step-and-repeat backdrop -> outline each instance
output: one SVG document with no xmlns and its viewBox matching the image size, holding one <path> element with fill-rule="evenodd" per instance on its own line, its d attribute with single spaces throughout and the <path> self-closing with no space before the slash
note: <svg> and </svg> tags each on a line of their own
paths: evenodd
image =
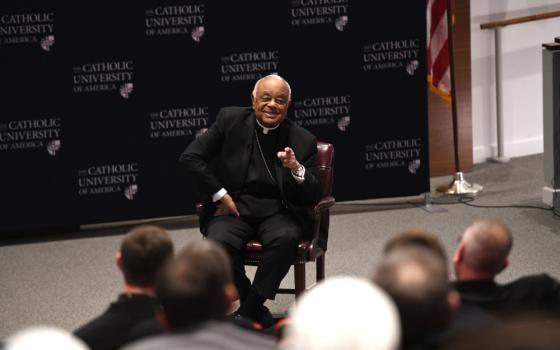
<svg viewBox="0 0 560 350">
<path fill-rule="evenodd" d="M 425 0 L 364 1 L 340 0 L 211 1 L 207 0 L 77 1 L 4 1 L 0 6 L 0 159 L 2 215 L 0 232 L 193 214 L 196 190 L 177 161 L 180 154 L 192 140 L 213 124 L 218 108 L 228 105 L 250 105 L 250 94 L 257 78 L 276 72 L 291 82 L 293 97 L 289 117 L 323 140 L 334 144 L 336 152 L 334 197 L 339 201 L 371 198 L 415 195 L 429 190 L 426 72 L 425 62 L 426 32 Z"/>
</svg>

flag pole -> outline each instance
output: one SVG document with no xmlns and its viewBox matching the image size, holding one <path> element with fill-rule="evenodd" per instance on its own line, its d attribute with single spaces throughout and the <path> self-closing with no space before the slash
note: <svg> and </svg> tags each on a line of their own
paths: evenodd
<svg viewBox="0 0 560 350">
<path fill-rule="evenodd" d="M 447 0 L 447 9 L 446 13 L 447 19 L 449 65 L 451 81 L 451 93 L 452 115 L 453 139 L 455 174 L 454 179 L 449 186 L 436 189 L 440 192 L 451 195 L 475 194 L 482 191 L 483 187 L 477 184 L 469 184 L 464 178 L 464 174 L 460 171 L 458 124 L 457 100 L 456 95 L 455 62 L 454 48 L 452 11 L 451 0 Z"/>
</svg>

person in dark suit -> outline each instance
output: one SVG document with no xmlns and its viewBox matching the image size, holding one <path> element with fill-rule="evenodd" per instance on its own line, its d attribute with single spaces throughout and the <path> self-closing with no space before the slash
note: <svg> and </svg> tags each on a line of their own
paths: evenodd
<svg viewBox="0 0 560 350">
<path fill-rule="evenodd" d="M 512 321 L 519 317 L 525 317 L 529 314 L 542 314 L 546 317 L 560 317 L 560 282 L 546 274 L 538 274 L 525 276 L 508 283 L 500 284 L 495 281 L 496 276 L 508 266 L 509 262 L 508 258 L 513 244 L 513 239 L 509 228 L 499 221 L 490 219 L 483 219 L 476 221 L 464 231 L 457 248 L 453 261 L 456 278 L 452 286 L 460 293 L 463 302 L 477 305 L 489 311 L 499 318 L 505 321 Z"/>
<path fill-rule="evenodd" d="M 238 311 L 240 315 L 260 323 L 265 327 L 271 326 L 273 321 L 269 311 L 264 305 L 265 300 L 274 298 L 281 281 L 288 271 L 295 257 L 298 241 L 307 227 L 312 224 L 305 208 L 315 205 L 320 200 L 321 188 L 315 162 L 317 147 L 316 138 L 309 132 L 286 118 L 291 99 L 290 85 L 278 75 L 269 75 L 256 82 L 252 95 L 252 107 L 225 107 L 220 110 L 213 125 L 203 134 L 194 140 L 181 155 L 180 160 L 194 180 L 198 191 L 209 208 L 200 220 L 201 232 L 207 237 L 220 243 L 229 254 L 233 262 L 234 278 L 239 294 L 241 305 Z M 252 283 L 246 276 L 243 261 L 243 250 L 248 239 L 259 239 L 263 245 L 263 258 Z"/>
<path fill-rule="evenodd" d="M 383 257 L 375 277 L 381 287 L 388 291 L 397 304 L 401 319 L 403 339 L 402 349 L 432 349 L 439 348 L 455 339 L 466 337 L 479 332 L 483 329 L 500 325 L 499 321 L 485 310 L 475 305 L 461 303 L 459 293 L 449 287 L 448 274 L 448 260 L 446 251 L 437 236 L 427 231 L 419 229 L 411 229 L 394 236 L 385 244 Z"/>
<path fill-rule="evenodd" d="M 112 303 L 104 313 L 75 330 L 74 334 L 81 339 L 93 350 L 115 350 L 132 341 L 164 331 L 158 323 L 158 314 L 160 310 L 160 305 L 155 294 L 155 288 L 157 277 L 164 266 L 173 256 L 173 243 L 167 231 L 160 227 L 152 225 L 144 225 L 132 229 L 123 240 L 115 258 L 117 266 L 122 271 L 124 278 L 124 285 L 123 290 L 116 301 Z"/>
</svg>

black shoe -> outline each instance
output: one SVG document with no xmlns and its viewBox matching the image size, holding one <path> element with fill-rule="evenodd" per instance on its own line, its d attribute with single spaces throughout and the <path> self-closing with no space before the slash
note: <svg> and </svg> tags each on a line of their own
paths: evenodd
<svg viewBox="0 0 560 350">
<path fill-rule="evenodd" d="M 243 316 L 237 311 L 230 315 L 229 314 L 229 318 L 233 324 L 241 328 L 248 330 L 255 331 L 259 332 L 263 330 L 260 324 L 250 319 Z"/>
<path fill-rule="evenodd" d="M 237 312 L 243 316 L 252 320 L 258 321 L 259 316 L 262 312 L 261 310 L 265 301 L 265 299 L 260 298 L 255 292 L 251 292 L 245 299 L 241 300 L 240 306 Z"/>
<path fill-rule="evenodd" d="M 266 306 L 262 305 L 259 309 L 259 313 L 257 317 L 257 322 L 260 323 L 263 328 L 263 329 L 267 329 L 273 327 L 275 323 L 274 319 L 268 308 Z"/>
</svg>

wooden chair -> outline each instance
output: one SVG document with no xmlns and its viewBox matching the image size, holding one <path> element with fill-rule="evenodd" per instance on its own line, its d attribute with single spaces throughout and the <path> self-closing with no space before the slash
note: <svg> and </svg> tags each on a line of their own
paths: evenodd
<svg viewBox="0 0 560 350">
<path fill-rule="evenodd" d="M 278 293 L 285 294 L 295 294 L 296 298 L 307 288 L 306 281 L 306 263 L 315 261 L 316 267 L 316 282 L 325 278 L 325 255 L 327 246 L 328 234 L 330 219 L 330 207 L 334 206 L 335 200 L 332 196 L 334 147 L 330 143 L 318 142 L 317 164 L 320 176 L 322 189 L 322 197 L 319 203 L 314 207 L 309 209 L 310 216 L 314 218 L 313 232 L 309 235 L 310 240 L 301 240 L 298 245 L 298 250 L 296 258 L 293 263 L 294 267 L 294 288 L 283 288 L 279 289 Z M 262 246 L 260 242 L 256 240 L 249 240 L 246 245 L 245 265 L 258 266 L 262 257 Z"/>
<path fill-rule="evenodd" d="M 294 267 L 294 288 L 280 288 L 277 293 L 284 294 L 295 294 L 296 298 L 306 289 L 306 263 L 315 261 L 316 267 L 316 283 L 325 278 L 325 255 L 327 247 L 329 225 L 330 221 L 330 208 L 334 205 L 335 200 L 332 196 L 334 153 L 334 148 L 332 144 L 318 141 L 317 146 L 318 151 L 316 159 L 316 163 L 319 170 L 322 189 L 322 197 L 318 204 L 314 207 L 309 209 L 309 214 L 314 220 L 314 224 L 311 233 L 304 235 L 312 239 L 301 240 L 298 245 L 298 249 L 296 257 L 293 263 Z M 245 265 L 256 266 L 260 264 L 262 257 L 262 244 L 257 240 L 249 240 L 246 244 L 246 248 L 244 261 Z M 203 204 L 197 204 L 197 212 L 200 216 L 204 209 Z"/>
</svg>

